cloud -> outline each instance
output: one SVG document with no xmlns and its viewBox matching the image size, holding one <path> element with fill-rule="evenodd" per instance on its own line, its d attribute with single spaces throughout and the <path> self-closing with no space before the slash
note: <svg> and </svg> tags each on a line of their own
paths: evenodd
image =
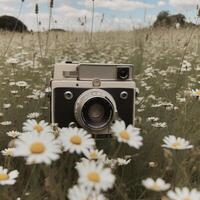
<svg viewBox="0 0 200 200">
<path fill-rule="evenodd" d="M 148 4 L 140 1 L 124 0 L 95 0 L 95 7 L 104 8 L 112 10 L 116 10 L 123 11 L 131 10 L 143 8 L 151 8 L 155 7 L 151 4 Z M 85 0 L 84 3 L 83 2 L 79 2 L 79 4 L 83 4 L 86 6 L 90 6 L 91 5 L 91 1 Z"/>
<path fill-rule="evenodd" d="M 83 16 L 85 16 L 90 17 L 91 15 L 91 11 L 89 11 L 85 9 L 78 9 L 74 7 L 72 7 L 69 5 L 65 5 L 61 6 L 57 8 L 54 9 L 55 12 L 61 14 L 59 15 L 63 15 L 63 17 L 73 17 L 77 18 Z"/>
<path fill-rule="evenodd" d="M 186 8 L 186 9 L 190 8 L 194 8 L 198 5 L 200 5 L 200 0 L 169 0 L 169 4 L 174 7 L 179 8 Z"/>
<path fill-rule="evenodd" d="M 158 7 L 159 6 L 161 7 L 166 6 L 167 3 L 164 1 L 159 1 L 158 3 Z"/>
</svg>

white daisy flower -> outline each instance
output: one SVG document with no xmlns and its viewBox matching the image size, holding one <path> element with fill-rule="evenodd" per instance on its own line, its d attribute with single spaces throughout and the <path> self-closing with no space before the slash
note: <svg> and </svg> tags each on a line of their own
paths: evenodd
<svg viewBox="0 0 200 200">
<path fill-rule="evenodd" d="M 167 196 L 168 196 L 170 200 L 200 200 L 200 192 L 195 189 L 192 189 L 191 191 L 186 187 L 185 187 L 181 189 L 179 188 L 175 188 L 175 191 L 170 190 L 167 194 Z"/>
<path fill-rule="evenodd" d="M 18 92 L 17 90 L 12 90 L 10 91 L 12 95 L 13 93 L 14 95 L 19 93 Z"/>
<path fill-rule="evenodd" d="M 35 132 L 28 132 L 30 133 L 22 134 L 15 142 L 16 146 L 14 150 L 14 156 L 21 156 L 26 158 L 27 164 L 36 164 L 40 163 L 51 164 L 51 162 L 58 159 L 59 157 L 59 153 L 61 153 L 61 149 L 59 141 L 53 136 L 55 135 L 45 132 L 43 134 L 39 134 Z"/>
<path fill-rule="evenodd" d="M 176 138 L 175 136 L 171 135 L 167 136 L 163 139 L 163 140 L 165 144 L 162 145 L 162 147 L 163 147 L 176 150 L 180 150 L 189 149 L 193 148 L 193 145 L 191 145 L 190 146 L 189 141 L 188 141 L 183 138 L 179 138 L 181 137 Z"/>
<path fill-rule="evenodd" d="M 200 97 L 200 90 L 196 89 L 197 90 L 192 90 L 191 92 L 191 96 L 198 97 Z"/>
<path fill-rule="evenodd" d="M 9 64 L 13 64 L 13 65 L 18 63 L 19 61 L 17 59 L 13 58 L 9 58 L 9 59 L 5 62 Z"/>
<path fill-rule="evenodd" d="M 29 118 L 27 121 L 23 123 L 23 131 L 26 132 L 34 132 L 42 134 L 46 132 L 46 133 L 50 133 L 52 132 L 52 128 L 51 127 L 48 123 L 43 120 L 38 123 L 35 119 L 30 120 Z"/>
<path fill-rule="evenodd" d="M 95 141 L 90 134 L 88 134 L 85 130 L 81 129 L 76 128 L 78 127 L 73 128 L 69 127 L 70 128 L 62 128 L 60 132 L 59 140 L 60 140 L 64 149 L 64 151 L 68 151 L 71 153 L 77 152 L 75 153 L 80 154 L 82 153 L 88 149 L 90 149 L 94 147 L 95 145 Z"/>
<path fill-rule="evenodd" d="M 112 131 L 117 138 L 118 142 L 122 142 L 126 143 L 130 146 L 134 147 L 134 148 L 138 149 L 142 146 L 142 142 L 143 138 L 140 135 L 140 129 L 136 128 L 131 125 L 130 125 L 126 128 L 125 122 L 123 121 L 116 121 L 112 127 L 111 128 Z"/>
<path fill-rule="evenodd" d="M 14 138 L 15 138 L 22 134 L 23 133 L 21 133 L 17 131 L 11 130 L 13 131 L 10 131 L 6 133 L 9 137 Z"/>
<path fill-rule="evenodd" d="M 89 189 L 94 189 L 97 191 L 101 191 L 101 190 L 105 191 L 112 188 L 114 184 L 115 180 L 115 176 L 112 173 L 110 168 L 105 168 L 103 164 L 103 163 L 87 160 L 84 161 L 80 163 L 77 163 L 76 168 L 78 172 L 79 176 L 78 180 L 79 184 L 84 186 Z"/>
<path fill-rule="evenodd" d="M 13 156 L 13 154 L 14 148 L 8 148 L 1 151 L 1 152 L 3 156 Z"/>
<path fill-rule="evenodd" d="M 71 200 L 91 200 L 89 199 L 94 200 L 105 200 L 105 196 L 104 198 L 103 194 L 97 193 L 99 192 L 92 191 L 82 186 L 74 185 L 76 186 L 73 186 L 70 190 L 69 188 L 68 195 L 68 199 Z"/>
<path fill-rule="evenodd" d="M 3 103 L 3 108 L 6 109 L 10 108 L 11 106 L 11 104 L 9 103 L 5 103 L 4 105 Z"/>
<path fill-rule="evenodd" d="M 117 158 L 117 163 L 119 166 L 128 165 L 131 161 L 131 159 L 129 159 Z"/>
<path fill-rule="evenodd" d="M 8 126 L 12 124 L 12 122 L 10 121 L 2 121 L 4 122 L 0 122 L 1 125 L 4 126 Z"/>
<path fill-rule="evenodd" d="M 99 161 L 105 160 L 106 156 L 103 151 L 104 150 L 91 149 L 87 150 L 89 149 L 86 150 L 83 152 L 87 159 L 92 160 L 101 160 Z"/>
<path fill-rule="evenodd" d="M 27 116 L 27 118 L 31 119 L 35 119 L 39 117 L 40 117 L 40 113 L 36 112 L 32 112 L 34 113 L 29 113 Z"/>
<path fill-rule="evenodd" d="M 18 81 L 17 83 L 16 81 L 16 86 L 23 88 L 26 88 L 28 86 L 27 82 L 23 81 Z"/>
<path fill-rule="evenodd" d="M 18 177 L 19 173 L 17 170 L 10 171 L 8 174 L 8 169 L 6 169 L 1 166 L 0 167 L 0 185 L 11 185 L 15 184 L 16 180 L 14 180 Z"/>
<path fill-rule="evenodd" d="M 105 159 L 104 164 L 108 166 L 112 169 L 116 168 L 118 164 L 118 163 L 117 159 L 112 159 L 106 158 L 106 161 Z"/>
<path fill-rule="evenodd" d="M 149 190 L 158 191 L 156 192 L 168 190 L 171 186 L 170 184 L 165 182 L 163 179 L 159 178 L 155 180 L 152 179 L 152 178 L 148 178 L 144 180 L 143 179 L 142 183 L 145 188 Z"/>
</svg>

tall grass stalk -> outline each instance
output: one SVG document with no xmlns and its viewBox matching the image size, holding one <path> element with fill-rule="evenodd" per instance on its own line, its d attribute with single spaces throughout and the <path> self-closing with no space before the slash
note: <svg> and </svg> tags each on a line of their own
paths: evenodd
<svg viewBox="0 0 200 200">
<path fill-rule="evenodd" d="M 39 7 L 37 3 L 35 6 L 35 11 L 37 23 L 37 30 L 38 40 L 40 52 L 41 59 L 43 57 L 42 52 L 42 43 L 40 31 L 40 27 L 39 16 Z"/>
<path fill-rule="evenodd" d="M 48 48 L 49 42 L 49 37 L 51 29 L 51 23 L 52 17 L 53 5 L 54 1 L 52 0 L 50 0 L 49 14 L 48 27 L 46 41 L 45 56 L 46 57 L 48 53 L 48 49 L 49 47 Z"/>
<path fill-rule="evenodd" d="M 92 38 L 90 38 L 92 42 L 93 38 L 93 32 L 94 24 L 94 20 L 95 6 L 95 0 L 92 0 L 92 17 L 91 28 L 91 32 L 90 36 Z"/>
</svg>

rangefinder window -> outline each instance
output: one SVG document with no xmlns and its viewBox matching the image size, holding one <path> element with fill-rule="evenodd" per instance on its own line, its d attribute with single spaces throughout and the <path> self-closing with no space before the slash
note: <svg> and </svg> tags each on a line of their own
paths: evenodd
<svg viewBox="0 0 200 200">
<path fill-rule="evenodd" d="M 117 70 L 117 78 L 121 80 L 125 80 L 129 79 L 129 73 L 130 75 L 129 68 L 127 67 L 118 67 Z"/>
</svg>

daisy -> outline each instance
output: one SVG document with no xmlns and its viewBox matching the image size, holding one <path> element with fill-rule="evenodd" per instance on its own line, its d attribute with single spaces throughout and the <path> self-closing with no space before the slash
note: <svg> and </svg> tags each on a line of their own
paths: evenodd
<svg viewBox="0 0 200 200">
<path fill-rule="evenodd" d="M 14 148 L 8 148 L 1 151 L 1 152 L 3 156 L 13 156 L 13 154 Z"/>
<path fill-rule="evenodd" d="M 104 150 L 90 149 L 88 150 L 87 150 L 83 152 L 87 159 L 92 160 L 105 160 L 106 156 L 103 151 Z"/>
<path fill-rule="evenodd" d="M 35 132 L 28 132 L 30 133 L 22 134 L 15 142 L 16 146 L 14 150 L 14 156 L 21 156 L 25 157 L 27 164 L 36 164 L 40 163 L 51 164 L 51 162 L 58 159 L 59 157 L 59 153 L 61 153 L 60 145 L 59 141 L 55 138 L 53 134 L 50 134 L 46 132 L 42 133 L 44 134 L 39 134 Z"/>
<path fill-rule="evenodd" d="M 188 141 L 183 138 L 179 138 L 181 137 L 176 138 L 175 136 L 171 135 L 167 136 L 163 139 L 163 140 L 165 144 L 162 145 L 162 147 L 163 147 L 176 150 L 180 150 L 189 149 L 193 148 L 193 145 L 191 145 L 190 146 L 189 141 Z"/>
<path fill-rule="evenodd" d="M 112 169 L 116 168 L 118 164 L 118 163 L 117 159 L 112 159 L 106 158 L 106 160 L 104 162 L 105 165 L 110 167 Z"/>
<path fill-rule="evenodd" d="M 12 122 L 10 121 L 4 121 L 0 123 L 2 126 L 8 126 L 12 124 Z"/>
<path fill-rule="evenodd" d="M 12 90 L 10 91 L 12 95 L 13 93 L 14 95 L 19 93 L 18 92 L 17 90 Z"/>
<path fill-rule="evenodd" d="M 34 132 L 39 133 L 41 134 L 47 132 L 45 133 L 50 133 L 52 132 L 52 128 L 51 127 L 48 123 L 43 120 L 38 123 L 35 119 L 30 120 L 29 118 L 27 121 L 23 123 L 23 131 L 26 132 Z"/>
<path fill-rule="evenodd" d="M 8 169 L 6 169 L 1 166 L 0 167 L 0 185 L 11 185 L 15 184 L 16 180 L 14 180 L 18 177 L 19 173 L 17 170 L 14 170 L 8 173 Z"/>
<path fill-rule="evenodd" d="M 103 164 L 103 163 L 92 161 L 86 160 L 82 162 L 77 164 L 76 167 L 77 170 L 79 175 L 78 181 L 80 185 L 82 185 L 89 189 L 94 189 L 97 191 L 101 191 L 101 190 L 105 191 L 112 188 L 115 181 L 115 177 L 112 173 L 110 168 L 105 168 Z"/>
<path fill-rule="evenodd" d="M 12 131 L 7 132 L 6 134 L 10 137 L 15 138 L 19 136 L 20 134 L 21 136 L 21 133 L 17 131 L 12 130 Z"/>
<path fill-rule="evenodd" d="M 5 103 L 4 105 L 3 103 L 3 108 L 6 109 L 10 108 L 11 106 L 11 104 L 9 103 Z"/>
<path fill-rule="evenodd" d="M 18 81 L 17 83 L 16 81 L 16 86 L 23 88 L 26 88 L 28 86 L 27 82 L 23 81 Z"/>
<path fill-rule="evenodd" d="M 151 190 L 159 192 L 160 191 L 164 191 L 169 189 L 171 185 L 169 183 L 165 183 L 165 181 L 163 179 L 159 178 L 155 180 L 152 179 L 152 178 L 148 178 L 144 180 L 143 179 L 142 183 L 145 188 Z"/>
<path fill-rule="evenodd" d="M 32 112 L 34 113 L 30 113 L 26 116 L 28 117 L 26 118 L 33 119 L 35 118 L 35 119 L 39 117 L 40 117 L 40 113 L 36 112 Z"/>
<path fill-rule="evenodd" d="M 17 59 L 13 58 L 9 58 L 9 59 L 5 62 L 9 64 L 13 64 L 13 65 L 18 63 L 19 61 Z"/>
<path fill-rule="evenodd" d="M 191 93 L 192 96 L 196 97 L 200 97 L 200 90 L 196 89 L 197 90 L 192 90 Z"/>
<path fill-rule="evenodd" d="M 117 158 L 117 163 L 119 166 L 128 165 L 131 161 L 131 159 L 129 159 Z"/>
<path fill-rule="evenodd" d="M 200 200 L 200 192 L 195 189 L 192 189 L 191 191 L 187 188 L 185 187 L 181 189 L 179 188 L 175 188 L 175 191 L 170 190 L 167 194 L 167 196 L 168 196 L 170 200 Z"/>
<path fill-rule="evenodd" d="M 71 200 L 91 200 L 89 199 L 94 200 L 105 200 L 105 197 L 101 194 L 94 191 L 92 191 L 82 186 L 74 185 L 76 186 L 73 186 L 70 190 L 69 188 L 68 195 L 68 199 Z"/>
<path fill-rule="evenodd" d="M 112 127 L 111 128 L 112 131 L 117 138 L 118 142 L 122 142 L 126 143 L 130 146 L 134 147 L 134 148 L 138 149 L 142 146 L 142 142 L 143 138 L 140 135 L 140 129 L 136 128 L 131 125 L 130 125 L 126 128 L 125 122 L 123 121 L 116 121 Z"/>
<path fill-rule="evenodd" d="M 64 149 L 64 151 L 70 151 L 68 152 L 72 153 L 76 152 L 78 154 L 80 154 L 87 150 L 88 149 L 92 149 L 95 144 L 95 142 L 91 135 L 86 132 L 86 131 L 82 129 L 78 129 L 77 127 L 73 128 L 69 127 L 70 128 L 62 128 L 60 132 L 59 140 L 60 140 Z"/>
</svg>

